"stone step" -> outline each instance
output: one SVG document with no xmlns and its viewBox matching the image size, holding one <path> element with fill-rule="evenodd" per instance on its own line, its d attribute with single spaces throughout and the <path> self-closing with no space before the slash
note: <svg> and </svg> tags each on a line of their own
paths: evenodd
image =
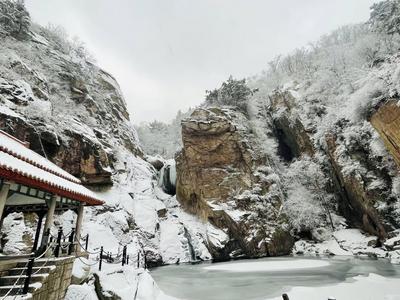
<svg viewBox="0 0 400 300">
<path fill-rule="evenodd" d="M 11 286 L 15 284 L 18 285 L 23 285 L 27 276 L 25 275 L 20 275 L 22 276 L 16 275 L 12 275 L 10 276 L 4 276 L 0 278 L 0 286 Z M 31 277 L 30 283 L 32 283 L 41 282 L 45 280 L 48 275 L 49 274 L 32 274 Z"/>
<path fill-rule="evenodd" d="M 0 286 L 0 297 L 3 297 L 8 293 L 8 296 L 20 295 L 22 292 L 23 285 L 13 287 L 13 285 L 9 285 L 11 286 Z M 38 286 L 34 284 L 30 284 L 32 285 L 29 285 L 28 292 L 31 293 L 35 291 L 38 287 Z M 11 288 L 11 292 L 9 294 L 8 292 L 10 291 Z M 14 297 L 13 298 L 10 297 L 12 300 Z M 9 297 L 5 298 L 8 299 Z"/>
<path fill-rule="evenodd" d="M 46 266 L 48 265 L 39 267 L 33 267 L 32 269 L 32 273 L 35 274 L 44 274 L 48 273 L 53 269 L 56 267 L 52 266 Z M 18 275 L 23 274 L 21 275 L 26 275 L 26 270 L 28 269 L 21 267 L 18 267 L 8 270 L 6 276 L 9 275 Z"/>
<path fill-rule="evenodd" d="M 47 266 L 56 264 L 55 263 L 55 261 L 50 259 L 50 260 L 45 259 L 41 259 L 39 260 L 35 260 L 34 263 L 34 267 Z M 19 268 L 26 267 L 27 265 L 27 261 L 23 262 L 19 262 L 16 267 Z"/>
</svg>

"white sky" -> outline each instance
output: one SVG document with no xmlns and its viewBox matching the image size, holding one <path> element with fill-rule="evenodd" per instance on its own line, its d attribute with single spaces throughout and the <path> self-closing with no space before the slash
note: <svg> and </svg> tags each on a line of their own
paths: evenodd
<svg viewBox="0 0 400 300">
<path fill-rule="evenodd" d="M 203 101 L 205 90 L 215 88 L 231 74 L 237 78 L 253 75 L 264 69 L 268 61 L 279 54 L 284 54 L 315 40 L 324 33 L 328 33 L 341 25 L 366 21 L 369 16 L 369 8 L 375 0 L 110 0 L 25 0 L 34 21 L 44 25 L 51 23 L 63 25 L 71 36 L 77 36 L 86 43 L 87 47 L 94 55 L 100 65 L 116 77 L 122 88 L 132 119 L 135 123 L 157 119 L 165 121 L 172 119 L 178 110 L 194 106 Z"/>
</svg>

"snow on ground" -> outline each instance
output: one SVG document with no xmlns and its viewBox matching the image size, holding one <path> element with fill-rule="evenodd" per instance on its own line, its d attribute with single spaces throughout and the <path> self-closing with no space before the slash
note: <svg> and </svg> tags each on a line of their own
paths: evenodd
<svg viewBox="0 0 400 300">
<path fill-rule="evenodd" d="M 102 271 L 98 271 L 97 266 L 92 269 L 99 283 L 101 292 L 103 296 L 124 300 L 129 300 L 133 299 L 140 300 L 172 300 L 176 298 L 167 296 L 162 292 L 152 278 L 148 271 L 141 268 L 138 269 L 132 266 L 124 266 L 113 264 L 103 263 Z M 89 299 L 98 299 L 93 284 L 85 285 L 71 285 L 68 290 L 66 298 L 68 300 L 86 299 L 85 296 Z"/>
<path fill-rule="evenodd" d="M 183 239 L 184 233 L 184 228 L 177 218 L 173 219 L 168 219 L 160 223 L 160 229 L 161 233 L 160 238 L 160 249 L 163 254 L 163 260 L 168 263 L 177 263 L 181 261 L 190 261 L 190 257 L 187 257 L 188 253 L 187 249 L 188 247 L 187 243 L 187 239 Z"/>
<path fill-rule="evenodd" d="M 398 250 L 391 251 L 390 249 L 378 247 L 374 247 L 377 243 L 377 237 L 373 236 L 367 236 L 358 229 L 343 229 L 334 232 L 329 240 L 327 240 L 320 243 L 316 243 L 311 241 L 300 240 L 295 243 L 292 253 L 296 255 L 298 254 L 303 255 L 329 255 L 350 256 L 354 255 L 361 256 L 369 256 L 383 258 L 390 258 L 393 263 L 396 263 L 399 259 Z M 395 243 L 396 239 L 395 237 L 392 243 Z"/>
<path fill-rule="evenodd" d="M 362 276 L 358 276 L 336 285 L 317 287 L 295 287 L 289 290 L 287 293 L 290 299 L 299 300 L 321 300 L 328 299 L 347 300 L 353 300 L 357 299 L 368 300 L 400 300 L 400 278 L 388 278 L 372 273 L 368 277 Z M 281 296 L 267 299 L 268 300 L 282 300 Z"/>
<path fill-rule="evenodd" d="M 65 300 L 76 300 L 80 299 L 91 300 L 98 300 L 98 299 L 93 286 L 91 285 L 86 284 L 82 285 L 70 285 L 67 291 L 65 298 Z"/>
<path fill-rule="evenodd" d="M 294 270 L 315 268 L 319 268 L 329 266 L 330 262 L 319 260 L 301 259 L 299 260 L 291 260 L 289 264 L 285 264 L 285 261 L 262 261 L 258 262 L 228 263 L 221 263 L 214 265 L 203 268 L 211 271 L 218 271 L 241 272 L 253 272 L 270 271 L 272 272 L 277 271 Z"/>
</svg>

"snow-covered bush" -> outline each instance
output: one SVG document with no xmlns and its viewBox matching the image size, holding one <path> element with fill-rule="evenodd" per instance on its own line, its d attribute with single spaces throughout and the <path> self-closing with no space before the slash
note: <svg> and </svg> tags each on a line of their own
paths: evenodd
<svg viewBox="0 0 400 300">
<path fill-rule="evenodd" d="M 305 231 L 310 231 L 324 223 L 323 213 L 324 213 L 320 203 L 319 203 L 312 192 L 302 185 L 299 184 L 292 187 L 288 192 L 287 200 L 285 203 L 285 211 L 289 218 L 290 223 L 294 229 L 300 232 Z"/>
<path fill-rule="evenodd" d="M 326 187 L 328 180 L 322 171 L 319 164 L 315 162 L 311 158 L 307 157 L 294 161 L 287 169 L 284 178 L 284 185 L 287 190 L 287 199 L 284 204 L 284 208 L 291 224 L 295 230 L 299 232 L 306 231 L 310 231 L 321 225 L 326 224 L 331 210 L 332 203 L 332 195 L 326 194 Z"/>
<path fill-rule="evenodd" d="M 226 82 L 223 82 L 220 88 L 210 91 L 206 91 L 206 104 L 216 106 L 224 106 L 222 105 L 237 107 L 241 111 L 247 114 L 247 103 L 249 99 L 256 91 L 249 88 L 246 83 L 246 79 L 237 80 L 230 76 Z"/>
<path fill-rule="evenodd" d="M 15 37 L 20 38 L 24 38 L 28 36 L 31 23 L 30 15 L 26 9 L 23 1 L 19 0 L 0 0 L 0 33 L 9 34 Z"/>
</svg>

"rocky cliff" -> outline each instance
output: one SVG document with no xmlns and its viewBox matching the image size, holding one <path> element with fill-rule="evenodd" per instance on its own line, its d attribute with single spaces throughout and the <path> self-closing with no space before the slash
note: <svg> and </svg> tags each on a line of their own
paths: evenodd
<svg viewBox="0 0 400 300">
<path fill-rule="evenodd" d="M 249 101 L 249 113 L 245 116 L 235 107 L 210 107 L 196 109 L 191 117 L 182 121 L 183 150 L 177 155 L 177 198 L 187 211 L 209 221 L 226 233 L 228 242 L 217 251 L 210 250 L 214 257 L 278 255 L 289 253 L 293 240 L 304 239 L 314 242 L 325 242 L 333 238 L 337 232 L 345 228 L 358 228 L 365 234 L 378 237 L 372 249 L 359 251 L 372 255 L 396 257 L 396 248 L 387 245 L 387 240 L 397 236 L 400 225 L 399 162 L 399 126 L 400 112 L 397 98 L 393 97 L 397 88 L 394 70 L 399 62 L 398 55 L 387 59 L 384 63 L 369 70 L 361 84 L 347 95 L 347 100 L 341 103 L 323 97 L 307 82 L 287 85 L 264 94 L 254 95 Z M 376 84 L 377 78 L 386 78 L 384 83 Z M 261 82 L 253 82 L 254 88 Z"/>
<path fill-rule="evenodd" d="M 94 253 L 102 246 L 115 253 L 121 250 L 122 245 L 127 245 L 133 264 L 137 265 L 137 258 L 146 256 L 148 266 L 211 259 L 206 247 L 208 231 L 219 236 L 222 232 L 183 212 L 173 196 L 164 193 L 157 185 L 157 171 L 143 159 L 143 154 L 129 116 L 124 98 L 118 84 L 113 76 L 97 66 L 81 45 L 68 40 L 58 28 L 45 28 L 30 22 L 29 15 L 21 4 L 14 1 L 0 0 L 1 13 L 12 13 L 9 21 L 0 18 L 0 128 L 18 138 L 29 143 L 32 149 L 79 178 L 99 194 L 106 202 L 104 206 L 86 209 L 82 236 L 89 233 L 89 249 Z M 7 254 L 29 252 L 37 219 L 36 215 L 10 214 L 6 219 L 2 228 L 2 251 Z M 72 228 L 76 215 L 70 211 L 58 216 L 53 228 L 55 235 L 58 226 L 62 225 L 66 233 Z M 19 28 L 24 28 L 23 34 L 18 33 Z M 14 22 L 10 28 L 10 19 Z"/>
<path fill-rule="evenodd" d="M 266 165 L 266 157 L 260 153 L 259 146 L 248 121 L 244 115 L 232 109 L 214 108 L 196 109 L 189 118 L 183 120 L 182 125 L 183 150 L 176 156 L 177 178 L 177 198 L 183 206 L 188 211 L 211 223 L 218 228 L 224 231 L 227 236 L 224 246 L 215 248 L 211 240 L 209 246 L 211 253 L 215 259 L 224 259 L 238 257 L 274 256 L 288 254 L 292 245 L 292 239 L 288 232 L 288 227 L 285 221 L 285 216 L 282 212 L 282 197 L 277 179 Z"/>
<path fill-rule="evenodd" d="M 59 165 L 88 184 L 112 184 L 111 175 L 116 157 L 112 145 L 118 143 L 136 154 L 141 154 L 119 86 L 112 76 L 83 57 L 77 56 L 72 50 L 68 52 L 58 49 L 49 32 L 39 27 L 36 32 L 31 31 L 29 37 L 22 41 L 15 40 L 12 36 L 4 35 L 0 36 L 2 45 L 0 52 L 0 90 L 1 96 L 0 127 L 20 139 L 30 142 L 31 148 Z"/>
</svg>

